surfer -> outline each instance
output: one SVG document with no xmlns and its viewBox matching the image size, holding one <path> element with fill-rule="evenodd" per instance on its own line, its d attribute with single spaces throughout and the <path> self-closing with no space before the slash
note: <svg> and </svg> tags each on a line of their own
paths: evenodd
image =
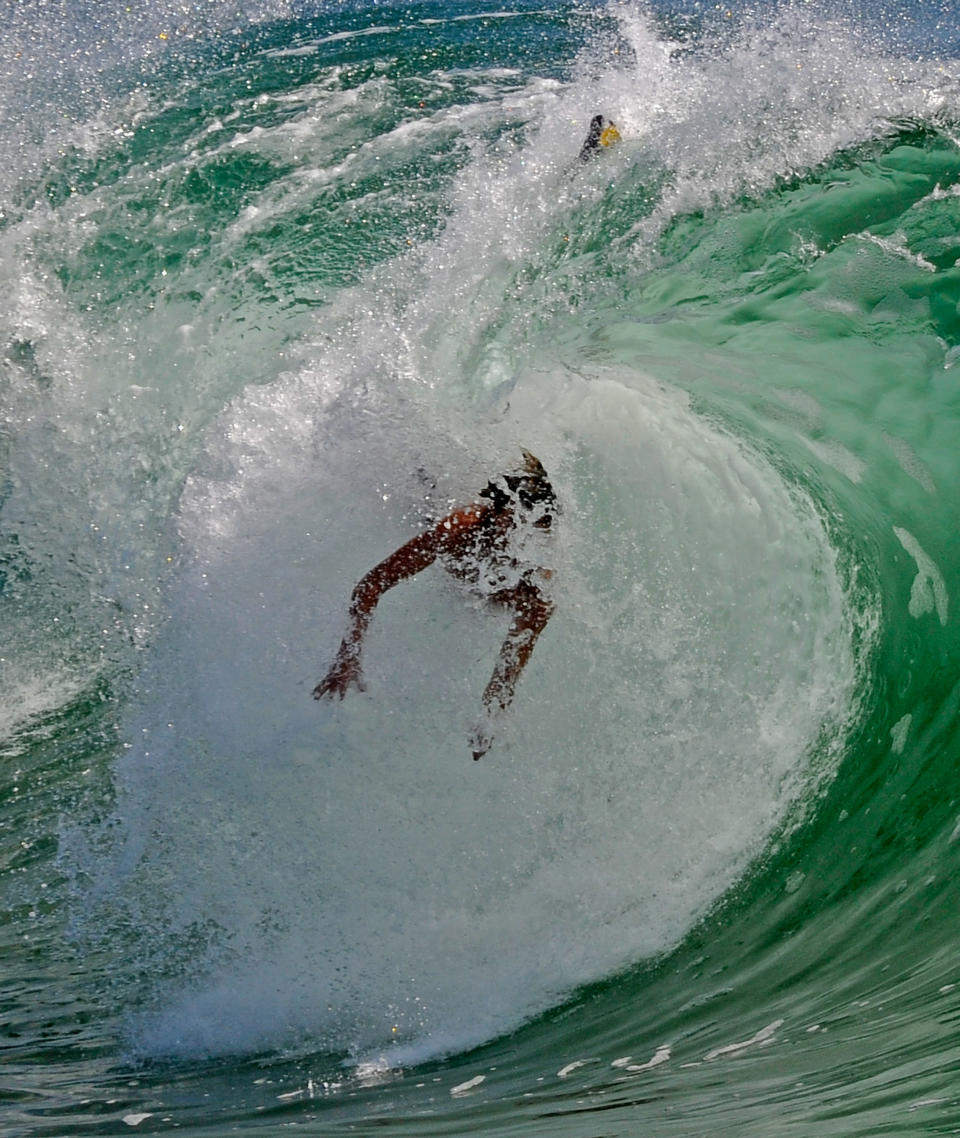
<svg viewBox="0 0 960 1138">
<path fill-rule="evenodd" d="M 602 149 L 610 146 L 619 141 L 621 137 L 616 125 L 602 114 L 597 114 L 591 120 L 587 136 L 579 153 L 579 162 L 586 162 L 597 156 Z"/>
<path fill-rule="evenodd" d="M 544 587 L 553 574 L 536 555 L 536 547 L 550 532 L 560 507 L 545 470 L 537 458 L 524 449 L 522 468 L 489 481 L 475 502 L 448 515 L 425 532 L 407 542 L 361 578 L 352 593 L 349 611 L 350 625 L 331 668 L 312 693 L 315 699 L 345 696 L 351 685 L 365 691 L 360 662 L 362 642 L 380 597 L 389 589 L 439 560 L 448 572 L 470 585 L 473 592 L 513 612 L 513 620 L 482 698 L 488 718 L 471 736 L 473 759 L 479 759 L 491 746 L 493 716 L 506 710 L 513 699 L 516 683 L 555 607 Z"/>
</svg>

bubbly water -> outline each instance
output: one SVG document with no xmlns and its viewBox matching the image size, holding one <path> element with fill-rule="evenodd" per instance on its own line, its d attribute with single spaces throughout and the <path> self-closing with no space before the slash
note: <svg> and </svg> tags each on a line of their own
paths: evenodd
<svg viewBox="0 0 960 1138">
<path fill-rule="evenodd" d="M 0 720 L 4 976 L 4 1131 L 28 1134 L 252 1131 L 457 1133 L 823 1135 L 948 1133 L 960 1125 L 956 1076 L 957 642 L 957 363 L 960 356 L 960 96 L 955 18 L 946 4 L 564 5 L 249 3 L 20 5 L 2 30 L 0 241 Z M 488 755 L 474 764 L 468 742 L 508 621 L 434 566 L 384 596 L 364 646 L 365 691 L 331 703 L 310 698 L 340 643 L 352 585 L 387 554 L 519 461 L 522 446 L 544 462 L 564 509 L 550 541 L 556 605 Z M 590 118 L 600 110 L 617 122 L 623 140 L 588 164 L 576 160 Z"/>
</svg>

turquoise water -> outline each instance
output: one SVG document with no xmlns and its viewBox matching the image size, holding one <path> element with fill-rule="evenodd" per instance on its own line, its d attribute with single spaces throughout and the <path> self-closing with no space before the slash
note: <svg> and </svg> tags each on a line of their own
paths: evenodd
<svg viewBox="0 0 960 1138">
<path fill-rule="evenodd" d="M 251 1132 L 571 1135 L 923 1135 L 960 1130 L 958 842 L 957 438 L 960 349 L 960 40 L 948 6 L 427 4 L 21 5 L 2 31 L 0 231 L 0 813 L 3 937 L 0 1097 L 3 1133 L 41 1135 Z M 427 522 L 515 462 L 522 445 L 542 458 L 565 506 L 555 544 L 557 605 L 490 754 L 473 764 L 467 742 L 505 623 L 432 569 L 384 598 L 365 649 L 368 691 L 331 706 L 309 698 L 335 652 L 355 579 Z M 617 121 L 623 141 L 588 166 L 575 159 L 596 110 Z"/>
</svg>

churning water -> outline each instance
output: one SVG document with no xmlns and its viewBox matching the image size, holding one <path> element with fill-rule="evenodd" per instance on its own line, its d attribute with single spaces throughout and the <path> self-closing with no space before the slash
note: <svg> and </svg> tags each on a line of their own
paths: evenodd
<svg viewBox="0 0 960 1138">
<path fill-rule="evenodd" d="M 171 3 L 151 5 L 21 3 L 2 29 L 0 244 L 0 813 L 3 876 L 3 1129 L 22 1134 L 369 1132 L 387 1125 L 411 1134 L 912 1135 L 960 1129 L 960 908 L 952 875 L 960 857 L 957 431 L 960 406 L 960 44 L 949 6 L 619 4 Z M 542 458 L 564 507 L 552 549 L 557 604 L 491 752 L 473 764 L 468 740 L 507 622 L 433 567 L 383 598 L 364 650 L 368 690 L 331 705 L 310 698 L 339 644 L 352 584 L 377 561 L 518 460 L 521 446 Z M 616 121 L 623 140 L 586 165 L 576 155 L 596 111 Z"/>
</svg>

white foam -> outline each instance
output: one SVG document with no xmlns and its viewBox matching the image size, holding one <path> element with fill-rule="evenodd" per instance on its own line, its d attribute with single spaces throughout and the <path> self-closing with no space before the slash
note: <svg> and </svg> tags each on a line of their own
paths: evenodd
<svg viewBox="0 0 960 1138">
<path fill-rule="evenodd" d="M 632 1064 L 626 1065 L 626 1070 L 631 1073 L 639 1073 L 651 1070 L 662 1065 L 670 1060 L 673 1051 L 669 1045 L 665 1045 L 658 1048 L 653 1056 L 647 1062 L 640 1064 Z"/>
<path fill-rule="evenodd" d="M 883 438 L 894 454 L 902 470 L 915 480 L 930 494 L 936 494 L 936 485 L 928 468 L 922 463 L 909 443 L 902 439 L 884 433 Z"/>
<path fill-rule="evenodd" d="M 803 442 L 820 460 L 837 470 L 855 484 L 861 481 L 866 470 L 866 464 L 842 444 L 834 440 L 827 441 L 811 439 L 801 436 Z"/>
<path fill-rule="evenodd" d="M 480 1086 L 485 1080 L 487 1076 L 479 1075 L 451 1088 L 449 1093 L 453 1096 L 461 1096 L 467 1094 Z"/>
<path fill-rule="evenodd" d="M 18 753 L 17 736 L 31 725 L 49 715 L 77 697 L 91 680 L 89 675 L 80 677 L 64 670 L 50 672 L 42 670 L 26 678 L 31 668 L 19 659 L 15 670 L 11 662 L 0 659 L 0 687 L 3 691 L 3 699 L 0 705 L 0 754 L 8 755 Z"/>
<path fill-rule="evenodd" d="M 753 1036 L 746 1040 L 723 1046 L 712 1050 L 704 1056 L 704 1061 L 713 1061 L 719 1058 L 737 1056 L 754 1047 L 767 1046 L 775 1041 L 776 1033 L 785 1021 L 781 1019 L 777 1019 L 760 1030 Z"/>
<path fill-rule="evenodd" d="M 557 1073 L 558 1078 L 564 1079 L 577 1070 L 587 1065 L 591 1060 L 579 1060 L 569 1063 L 560 1069 Z"/>
<path fill-rule="evenodd" d="M 890 730 L 891 740 L 891 748 L 895 754 L 901 754 L 905 746 L 908 736 L 913 716 L 909 713 L 903 716 Z"/>
<path fill-rule="evenodd" d="M 949 598 L 944 578 L 935 562 L 928 556 L 914 536 L 904 528 L 893 527 L 895 534 L 903 547 L 915 561 L 917 566 L 917 574 L 912 584 L 908 610 L 911 616 L 917 619 L 926 614 L 935 611 L 941 624 L 946 626 L 948 620 Z"/>
</svg>

